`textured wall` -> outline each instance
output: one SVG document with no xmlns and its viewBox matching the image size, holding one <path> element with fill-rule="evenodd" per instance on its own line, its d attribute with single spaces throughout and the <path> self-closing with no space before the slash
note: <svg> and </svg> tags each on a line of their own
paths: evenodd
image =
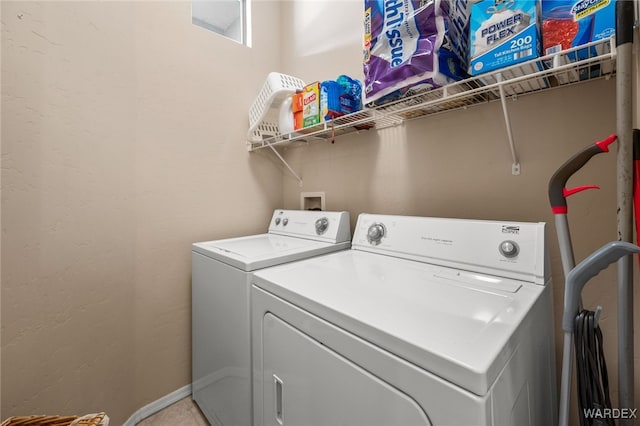
<svg viewBox="0 0 640 426">
<path fill-rule="evenodd" d="M 4 416 L 36 413 L 87 413 L 105 409 L 115 425 L 122 424 L 136 409 L 191 382 L 190 285 L 190 246 L 191 242 L 264 231 L 270 212 L 282 203 L 281 173 L 267 153 L 248 154 L 244 145 L 248 109 L 268 73 L 277 67 L 279 4 L 263 2 L 254 3 L 254 12 L 261 18 L 254 27 L 254 48 L 247 48 L 191 24 L 190 2 L 2 2 L 2 412 Z"/>
</svg>

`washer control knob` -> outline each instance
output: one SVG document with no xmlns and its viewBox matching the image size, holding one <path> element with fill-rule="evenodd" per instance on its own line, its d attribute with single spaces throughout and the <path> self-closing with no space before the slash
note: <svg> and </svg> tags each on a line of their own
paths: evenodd
<svg viewBox="0 0 640 426">
<path fill-rule="evenodd" d="M 279 225 L 281 221 L 281 220 L 278 216 L 275 220 L 275 225 Z"/>
<path fill-rule="evenodd" d="M 315 223 L 315 227 L 317 235 L 321 235 L 325 233 L 328 228 L 329 224 L 329 220 L 325 217 L 318 219 Z"/>
<path fill-rule="evenodd" d="M 517 256 L 519 252 L 519 247 L 516 242 L 508 240 L 502 242 L 499 247 L 499 250 L 502 255 L 508 258 L 512 258 Z"/>
<path fill-rule="evenodd" d="M 373 223 L 369 228 L 367 234 L 367 239 L 371 245 L 377 245 L 381 243 L 382 238 L 385 237 L 386 231 L 385 226 L 381 223 Z"/>
<path fill-rule="evenodd" d="M 283 218 L 282 222 L 283 226 L 286 226 L 288 223 L 288 218 Z"/>
</svg>

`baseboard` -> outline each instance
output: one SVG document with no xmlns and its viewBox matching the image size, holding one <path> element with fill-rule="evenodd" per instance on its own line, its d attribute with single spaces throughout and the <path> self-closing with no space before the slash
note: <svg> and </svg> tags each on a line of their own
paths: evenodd
<svg viewBox="0 0 640 426">
<path fill-rule="evenodd" d="M 124 424 L 123 426 L 134 426 L 139 422 L 148 417 L 158 412 L 172 404 L 180 400 L 189 396 L 192 392 L 190 383 L 189 384 L 166 395 L 146 405 L 134 412 Z"/>
</svg>

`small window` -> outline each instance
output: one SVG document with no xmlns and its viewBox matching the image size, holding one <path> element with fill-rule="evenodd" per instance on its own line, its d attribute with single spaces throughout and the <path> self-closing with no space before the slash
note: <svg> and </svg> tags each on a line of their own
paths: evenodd
<svg viewBox="0 0 640 426">
<path fill-rule="evenodd" d="M 249 15 L 249 0 L 192 0 L 192 23 L 199 26 L 219 34 L 243 44 L 250 46 Z"/>
</svg>

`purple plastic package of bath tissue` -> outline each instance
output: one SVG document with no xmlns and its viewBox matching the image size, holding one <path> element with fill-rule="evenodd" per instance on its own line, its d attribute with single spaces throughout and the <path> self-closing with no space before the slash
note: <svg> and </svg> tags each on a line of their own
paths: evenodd
<svg viewBox="0 0 640 426">
<path fill-rule="evenodd" d="M 448 2 L 439 0 L 365 0 L 365 15 L 364 19 L 365 31 L 364 53 L 365 101 L 368 105 L 379 105 L 399 98 L 411 91 L 423 90 L 442 86 L 466 76 L 460 65 L 458 59 L 449 48 L 450 44 L 447 36 L 448 18 Z"/>
</svg>

